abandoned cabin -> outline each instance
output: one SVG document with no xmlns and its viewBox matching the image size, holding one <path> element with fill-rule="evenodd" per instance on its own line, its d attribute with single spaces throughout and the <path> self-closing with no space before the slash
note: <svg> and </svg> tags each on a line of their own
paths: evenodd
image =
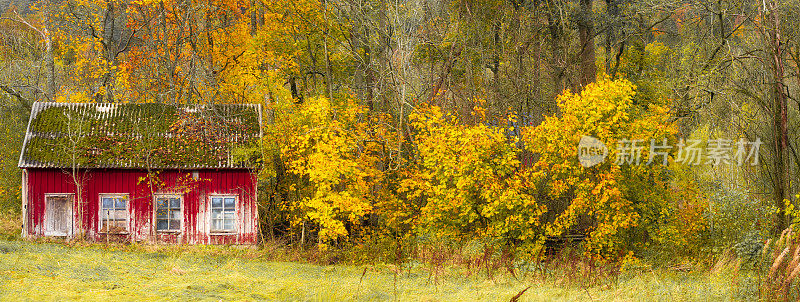
<svg viewBox="0 0 800 302">
<path fill-rule="evenodd" d="M 255 244 L 258 238 L 257 183 L 257 161 L 261 136 L 261 107 L 257 105 L 227 104 L 208 105 L 134 104 L 101 104 L 38 102 L 33 104 L 19 162 L 22 173 L 22 194 L 23 238 L 48 237 L 81 238 L 96 241 L 171 243 L 182 244 Z"/>
</svg>

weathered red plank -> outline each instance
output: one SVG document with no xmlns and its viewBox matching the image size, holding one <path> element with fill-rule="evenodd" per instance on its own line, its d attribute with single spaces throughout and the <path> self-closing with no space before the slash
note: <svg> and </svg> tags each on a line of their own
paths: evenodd
<svg viewBox="0 0 800 302">
<path fill-rule="evenodd" d="M 105 240 L 105 236 L 99 232 L 100 218 L 100 194 L 127 193 L 130 197 L 128 206 L 130 221 L 128 236 L 112 236 L 114 240 L 163 242 L 167 243 L 250 244 L 257 243 L 257 230 L 255 193 L 257 178 L 247 170 L 206 170 L 198 171 L 199 180 L 192 181 L 192 171 L 174 170 L 165 170 L 160 172 L 159 177 L 163 182 L 164 186 L 160 191 L 152 192 L 146 182 L 139 183 L 139 179 L 147 175 L 145 170 L 105 169 L 96 169 L 87 172 L 82 191 L 83 203 L 73 205 L 75 217 L 80 223 L 76 223 L 76 233 L 85 232 L 86 238 L 92 240 Z M 30 168 L 28 179 L 27 209 L 28 235 L 35 237 L 44 236 L 45 194 L 58 193 L 77 193 L 70 174 L 58 169 Z M 234 235 L 210 236 L 208 224 L 209 198 L 210 194 L 234 194 L 239 196 L 237 211 L 239 216 L 238 233 Z M 178 193 L 183 196 L 183 225 L 180 234 L 157 234 L 154 230 L 154 216 L 153 193 Z M 182 186 L 188 179 L 191 184 L 186 192 Z"/>
</svg>

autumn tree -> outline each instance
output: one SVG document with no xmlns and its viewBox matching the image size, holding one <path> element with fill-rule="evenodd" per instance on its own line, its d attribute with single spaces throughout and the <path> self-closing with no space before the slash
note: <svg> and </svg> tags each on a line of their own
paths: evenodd
<svg viewBox="0 0 800 302">
<path fill-rule="evenodd" d="M 409 206 L 404 209 L 405 213 L 383 213 L 387 215 L 404 215 L 419 213 L 416 217 L 406 217 L 414 220 L 416 231 L 421 234 L 430 234 L 460 240 L 480 239 L 497 240 L 505 247 L 537 255 L 543 245 L 543 225 L 541 217 L 547 208 L 536 196 L 536 186 L 525 177 L 518 156 L 517 140 L 510 140 L 506 135 L 508 122 L 512 122 L 515 117 L 510 115 L 499 127 L 486 125 L 486 110 L 478 103 L 471 114 L 479 122 L 467 126 L 459 116 L 444 113 L 439 107 L 425 107 L 410 116 L 415 133 L 415 149 L 419 158 L 406 179 L 402 180 L 400 191 L 406 193 Z"/>
<path fill-rule="evenodd" d="M 530 181 L 539 184 L 548 211 L 544 216 L 544 232 L 548 237 L 574 233 L 588 235 L 586 250 L 593 254 L 611 256 L 630 247 L 625 233 L 639 225 L 657 229 L 659 217 L 668 205 L 664 195 L 669 182 L 664 173 L 664 166 L 660 165 L 667 155 L 649 154 L 647 149 L 636 151 L 641 156 L 635 161 L 626 162 L 632 154 L 625 154 L 624 148 L 634 140 L 661 142 L 675 134 L 675 129 L 668 122 L 669 115 L 666 108 L 654 105 L 638 106 L 634 104 L 636 95 L 634 86 L 626 80 L 605 80 L 589 85 L 577 95 L 567 91 L 558 98 L 558 105 L 562 115 L 547 117 L 543 124 L 525 129 L 523 137 L 526 147 L 541 155 L 529 173 Z M 583 136 L 593 137 L 607 146 L 609 159 L 595 166 L 582 167 L 577 158 L 579 142 Z M 655 164 L 647 165 L 653 157 Z"/>
<path fill-rule="evenodd" d="M 54 60 L 62 73 L 58 76 L 66 83 L 64 91 L 59 92 L 59 96 L 83 95 L 94 101 L 116 102 L 126 97 L 126 88 L 118 83 L 118 71 L 122 54 L 129 49 L 136 29 L 128 27 L 127 16 L 128 3 L 121 1 L 61 1 L 48 3 L 47 10 L 50 14 L 49 19 L 45 20 L 52 36 L 53 43 L 59 45 L 54 51 Z"/>
<path fill-rule="evenodd" d="M 306 100 L 303 104 L 288 104 L 280 109 L 275 131 L 268 136 L 279 143 L 282 158 L 286 161 L 287 173 L 295 180 L 288 189 L 296 195 L 284 201 L 290 213 L 292 225 L 299 228 L 305 240 L 305 232 L 314 230 L 317 234 L 318 243 L 323 247 L 337 239 L 345 239 L 360 227 L 378 199 L 386 197 L 385 186 L 381 186 L 387 158 L 386 148 L 392 143 L 394 134 L 385 128 L 385 122 L 376 117 L 371 118 L 364 115 L 367 107 L 356 105 L 355 100 L 348 98 L 331 101 L 323 97 Z"/>
</svg>

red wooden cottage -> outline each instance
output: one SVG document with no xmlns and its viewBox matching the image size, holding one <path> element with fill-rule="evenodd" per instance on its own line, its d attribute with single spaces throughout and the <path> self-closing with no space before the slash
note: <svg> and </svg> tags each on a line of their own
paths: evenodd
<svg viewBox="0 0 800 302">
<path fill-rule="evenodd" d="M 261 107 L 256 105 L 83 104 L 69 103 L 36 102 L 33 106 L 18 166 L 23 169 L 22 192 L 23 236 L 27 238 L 48 236 L 72 238 L 77 237 L 100 241 L 144 241 L 158 243 L 208 244 L 255 244 L 258 237 L 257 186 L 256 167 L 261 136 Z"/>
</svg>

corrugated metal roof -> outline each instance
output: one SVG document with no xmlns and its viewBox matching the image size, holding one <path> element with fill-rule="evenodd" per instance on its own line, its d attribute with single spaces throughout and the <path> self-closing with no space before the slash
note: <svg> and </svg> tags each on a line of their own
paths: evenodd
<svg viewBox="0 0 800 302">
<path fill-rule="evenodd" d="M 254 168 L 261 136 L 261 106 L 253 104 L 177 105 L 152 103 L 130 104 L 106 103 L 73 103 L 35 102 L 33 106 L 19 161 L 19 168 L 142 168 L 161 169 L 236 168 Z"/>
</svg>

